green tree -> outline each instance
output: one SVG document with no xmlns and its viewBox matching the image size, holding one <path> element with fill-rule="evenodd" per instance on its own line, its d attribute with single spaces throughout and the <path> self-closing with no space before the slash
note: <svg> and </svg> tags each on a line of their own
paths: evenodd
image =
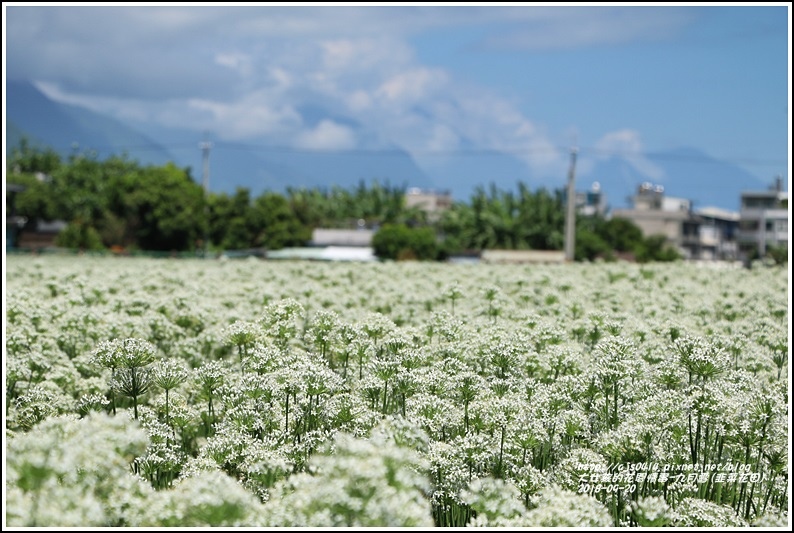
<svg viewBox="0 0 794 533">
<path fill-rule="evenodd" d="M 291 208 L 287 198 L 277 193 L 267 192 L 256 198 L 253 204 L 249 221 L 254 229 L 254 239 L 252 244 L 257 247 L 264 247 L 270 249 L 278 249 L 288 246 L 301 246 L 311 239 L 311 229 Z"/>
<path fill-rule="evenodd" d="M 788 261 L 788 246 L 784 244 L 773 246 L 768 246 L 766 251 L 767 255 L 773 260 L 775 264 L 780 265 L 786 264 Z"/>
<path fill-rule="evenodd" d="M 55 244 L 60 247 L 84 250 L 101 250 L 105 248 L 99 233 L 94 227 L 88 224 L 74 222 L 69 224 L 55 237 Z"/>
<path fill-rule="evenodd" d="M 592 261 L 600 257 L 609 260 L 614 257 L 612 248 L 607 243 L 600 235 L 585 227 L 577 229 L 575 240 L 575 260 L 580 261 L 588 260 Z"/>
<path fill-rule="evenodd" d="M 438 256 L 438 248 L 435 233 L 430 227 L 411 228 L 404 224 L 386 224 L 379 229 L 373 237 L 372 243 L 375 254 L 380 258 L 396 260 L 407 259 L 432 260 Z"/>
<path fill-rule="evenodd" d="M 382 185 L 376 181 L 369 187 L 362 179 L 356 187 L 349 190 L 334 185 L 331 189 L 314 188 L 310 189 L 303 187 L 298 188 L 288 187 L 286 197 L 291 208 L 301 223 L 309 228 L 324 227 L 346 227 L 359 220 L 364 220 L 369 226 L 390 223 L 406 223 L 419 224 L 427 222 L 422 210 L 405 208 L 405 187 L 393 187 L 388 184 Z"/>
<path fill-rule="evenodd" d="M 34 226 L 37 221 L 51 221 L 57 219 L 59 211 L 52 186 L 49 181 L 40 179 L 29 173 L 8 173 L 7 182 L 23 186 L 24 190 L 15 194 L 15 208 L 18 215 L 27 217 L 29 226 Z"/>
<path fill-rule="evenodd" d="M 444 249 L 452 253 L 454 248 L 476 250 L 499 248 L 514 249 L 561 249 L 564 241 L 564 214 L 561 191 L 551 193 L 543 188 L 533 192 L 520 182 L 518 194 L 498 190 L 493 183 L 488 191 L 483 187 L 478 187 L 473 194 L 469 204 L 457 202 L 443 214 L 438 226 L 445 237 Z"/>
<path fill-rule="evenodd" d="M 209 195 L 210 226 L 209 237 L 215 248 L 230 250 L 252 248 L 254 244 L 256 229 L 254 225 L 250 193 L 247 188 L 238 187 L 234 195 L 230 197 L 227 193 Z"/>
<path fill-rule="evenodd" d="M 325 226 L 327 222 L 326 214 L 327 206 L 327 202 L 322 192 L 318 189 L 297 188 L 287 187 L 287 206 L 296 217 L 301 225 L 311 228 Z M 275 202 L 272 198 L 267 200 L 269 202 Z"/>
<path fill-rule="evenodd" d="M 642 231 L 635 223 L 628 219 L 617 217 L 613 217 L 603 223 L 599 233 L 602 239 L 614 250 L 622 252 L 632 251 L 635 247 L 643 241 L 643 236 Z"/>
<path fill-rule="evenodd" d="M 103 219 L 108 215 L 108 193 L 110 186 L 107 172 L 113 168 L 112 163 L 102 163 L 90 156 L 73 155 L 65 164 L 54 165 L 55 156 L 44 157 L 44 167 L 51 169 L 51 174 L 43 180 L 37 178 L 37 183 L 29 183 L 29 189 L 23 192 L 18 204 L 21 214 L 37 220 L 64 220 L 68 222 L 68 228 L 56 240 L 56 244 L 70 248 L 99 249 L 104 247 L 100 231 Z"/>
<path fill-rule="evenodd" d="M 592 260 L 599 257 L 609 260 L 614 259 L 614 252 L 634 252 L 641 248 L 641 253 L 656 253 L 648 250 L 640 228 L 629 219 L 614 217 L 607 220 L 602 216 L 597 214 L 589 216 L 577 216 L 576 225 L 575 256 L 576 260 Z M 650 242 L 651 247 L 658 246 L 658 243 Z"/>
<path fill-rule="evenodd" d="M 563 200 L 563 191 L 558 189 L 551 192 L 544 188 L 541 188 L 532 194 L 523 184 L 519 184 L 519 197 L 518 201 L 519 225 L 529 248 L 545 250 L 558 250 L 563 248 L 564 242 L 564 230 L 565 212 Z"/>
<path fill-rule="evenodd" d="M 42 148 L 32 145 L 26 137 L 23 136 L 18 147 L 14 147 L 11 151 L 7 166 L 9 170 L 15 174 L 33 174 L 37 173 L 50 174 L 59 168 L 62 163 L 60 155 L 54 150 L 48 147 Z"/>
<path fill-rule="evenodd" d="M 203 238 L 205 223 L 203 189 L 191 177 L 187 170 L 176 167 L 172 162 L 162 167 L 153 166 L 142 168 L 116 176 L 112 182 L 115 186 L 111 208 L 117 214 L 126 221 L 126 230 L 127 242 L 135 243 L 140 249 L 165 251 L 170 250 L 186 250 L 195 249 L 196 241 Z"/>
<path fill-rule="evenodd" d="M 667 244 L 665 235 L 652 235 L 642 240 L 635 248 L 634 252 L 636 260 L 641 263 L 650 262 L 666 262 L 675 261 L 681 259 L 680 254 L 671 246 Z"/>
<path fill-rule="evenodd" d="M 108 208 L 108 192 L 112 186 L 101 162 L 90 156 L 76 156 L 69 159 L 69 164 L 60 166 L 53 174 L 52 189 L 58 218 L 65 220 L 74 227 L 76 235 L 88 235 L 94 233 Z"/>
</svg>

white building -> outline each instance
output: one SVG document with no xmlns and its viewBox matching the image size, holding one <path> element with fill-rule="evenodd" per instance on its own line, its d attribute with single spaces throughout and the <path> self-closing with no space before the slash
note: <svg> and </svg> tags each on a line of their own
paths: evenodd
<svg viewBox="0 0 794 533">
<path fill-rule="evenodd" d="M 599 182 L 593 182 L 590 190 L 585 192 L 579 191 L 576 192 L 576 209 L 579 214 L 586 216 L 591 216 L 598 215 L 605 216 L 607 209 L 606 197 L 602 190 Z"/>
<path fill-rule="evenodd" d="M 425 190 L 418 188 L 409 188 L 405 195 L 405 206 L 409 209 L 415 207 L 427 213 L 428 220 L 433 221 L 438 220 L 442 212 L 451 207 L 453 202 L 450 191 L 443 191 Z"/>
<path fill-rule="evenodd" d="M 750 191 L 742 193 L 738 237 L 740 251 L 746 257 L 756 256 L 764 257 L 769 246 L 788 245 L 788 192 L 782 190 L 782 179 L 778 176 L 774 186 L 765 191 Z"/>
<path fill-rule="evenodd" d="M 664 187 L 645 182 L 639 187 L 637 193 L 633 198 L 633 209 L 616 209 L 612 211 L 612 216 L 630 220 L 640 228 L 644 236 L 661 235 L 665 236 L 667 243 L 676 248 L 686 259 L 699 259 L 699 229 L 700 221 L 691 210 L 691 203 L 686 199 L 664 196 Z"/>
<path fill-rule="evenodd" d="M 735 260 L 738 256 L 736 237 L 739 220 L 739 213 L 713 207 L 693 209 L 691 200 L 665 196 L 663 186 L 643 182 L 633 200 L 634 208 L 614 210 L 612 216 L 629 219 L 641 229 L 645 237 L 653 235 L 664 235 L 668 243 L 676 248 L 685 258 L 695 260 Z"/>
<path fill-rule="evenodd" d="M 733 261 L 738 259 L 737 235 L 740 213 L 715 207 L 705 207 L 694 211 L 700 220 L 699 234 L 700 240 L 700 259 L 707 260 L 722 260 Z"/>
<path fill-rule="evenodd" d="M 372 239 L 375 233 L 375 229 L 369 229 L 362 226 L 357 229 L 331 228 L 313 228 L 311 245 L 320 247 L 325 246 L 362 247 L 371 247 Z"/>
</svg>

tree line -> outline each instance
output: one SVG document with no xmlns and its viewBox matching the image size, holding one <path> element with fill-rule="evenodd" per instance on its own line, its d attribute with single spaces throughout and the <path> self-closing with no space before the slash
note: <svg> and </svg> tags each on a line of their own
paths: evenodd
<svg viewBox="0 0 794 533">
<path fill-rule="evenodd" d="M 321 188 L 288 187 L 284 193 L 266 191 L 255 198 L 247 188 L 238 187 L 234 193 L 204 191 L 188 169 L 170 163 L 162 166 L 143 165 L 122 155 L 100 160 L 88 154 L 73 154 L 65 159 L 51 149 L 34 147 L 24 140 L 12 152 L 7 163 L 7 181 L 24 187 L 14 198 L 15 212 L 29 220 L 22 231 L 30 231 L 38 221 L 64 220 L 68 224 L 56 239 L 57 246 L 86 250 L 121 249 L 129 251 L 201 251 L 206 246 L 212 252 L 260 248 L 273 250 L 291 246 L 302 246 L 311 240 L 312 230 L 319 227 L 359 227 L 378 228 L 372 243 L 377 255 L 388 259 L 442 259 L 454 254 L 491 249 L 562 249 L 564 244 L 564 190 L 530 189 L 520 182 L 517 192 L 500 190 L 494 185 L 476 188 L 468 202 L 457 202 L 432 220 L 420 207 L 406 207 L 405 188 L 376 182 L 368 185 L 363 181 L 349 189 L 336 186 Z M 577 216 L 576 255 L 577 260 L 609 259 L 622 252 L 632 253 L 641 261 L 677 259 L 677 254 L 665 245 L 663 238 L 644 238 L 640 229 L 627 219 Z"/>
</svg>

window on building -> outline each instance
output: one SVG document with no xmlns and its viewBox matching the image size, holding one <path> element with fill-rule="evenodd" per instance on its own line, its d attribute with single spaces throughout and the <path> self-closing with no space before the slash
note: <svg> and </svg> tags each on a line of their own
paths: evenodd
<svg viewBox="0 0 794 533">
<path fill-rule="evenodd" d="M 777 202 L 775 198 L 771 197 L 743 197 L 742 200 L 742 208 L 756 209 L 773 208 Z"/>
<path fill-rule="evenodd" d="M 741 220 L 739 223 L 739 229 L 743 231 L 757 231 L 759 228 L 759 220 Z"/>
</svg>

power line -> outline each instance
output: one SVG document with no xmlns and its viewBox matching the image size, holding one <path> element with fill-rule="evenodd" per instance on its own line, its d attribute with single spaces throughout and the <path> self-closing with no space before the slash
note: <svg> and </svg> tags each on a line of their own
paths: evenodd
<svg viewBox="0 0 794 533">
<path fill-rule="evenodd" d="M 427 156 L 472 156 L 495 155 L 553 155 L 566 152 L 569 148 L 556 146 L 541 148 L 511 148 L 449 149 L 445 150 L 386 148 L 319 149 L 295 147 L 283 145 L 270 145 L 251 143 L 227 142 L 217 142 L 217 147 L 222 148 L 282 153 L 361 155 L 413 154 Z M 607 150 L 591 147 L 578 148 L 578 153 L 590 156 L 603 156 L 642 157 L 650 159 L 681 160 L 711 164 L 726 163 L 777 166 L 786 165 L 788 161 L 753 158 L 727 158 L 698 155 L 678 154 L 655 152 L 622 153 L 612 150 Z"/>
<path fill-rule="evenodd" d="M 569 148 L 555 146 L 540 148 L 504 148 L 440 149 L 368 148 L 333 149 L 310 148 L 279 145 L 222 141 L 216 141 L 212 147 L 218 150 L 243 150 L 257 152 L 306 154 L 311 155 L 380 156 L 389 155 L 418 155 L 426 157 L 466 157 L 511 155 L 516 156 L 537 156 L 559 155 L 566 152 Z M 579 147 L 579 156 L 600 157 L 644 158 L 651 160 L 685 161 L 702 164 L 717 164 L 726 163 L 742 165 L 775 167 L 786 166 L 788 162 L 782 159 L 778 160 L 748 157 L 717 157 L 694 154 L 684 154 L 666 153 L 657 151 L 628 153 L 591 147 Z M 126 153 L 134 151 L 195 150 L 195 143 L 176 142 L 153 145 L 110 145 L 86 148 L 85 151 Z"/>
</svg>

